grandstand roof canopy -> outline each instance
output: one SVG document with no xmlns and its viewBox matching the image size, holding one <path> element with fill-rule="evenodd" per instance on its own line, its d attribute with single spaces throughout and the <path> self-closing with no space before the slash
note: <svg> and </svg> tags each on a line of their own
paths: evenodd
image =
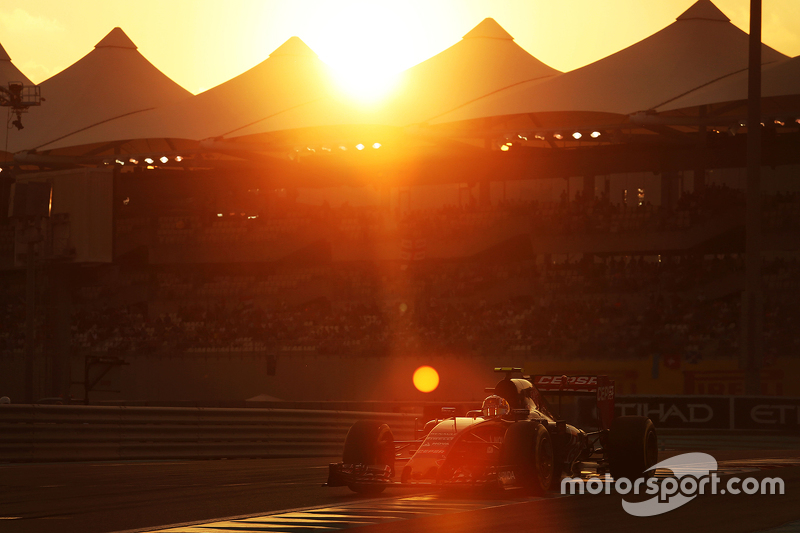
<svg viewBox="0 0 800 533">
<path fill-rule="evenodd" d="M 321 98 L 330 88 L 333 82 L 328 68 L 299 37 L 291 37 L 262 62 L 245 72 L 203 93 L 165 105 L 160 108 L 120 118 L 83 131 L 48 146 L 54 148 L 94 144 L 133 139 L 181 139 L 196 142 L 204 139 L 236 134 L 237 131 L 250 125 L 258 124 L 295 108 L 305 106 Z"/>
<path fill-rule="evenodd" d="M 32 83 L 12 62 L 8 54 L 0 44 L 0 85 L 7 87 L 9 82 L 18 81 L 26 85 L 31 85 Z"/>
<path fill-rule="evenodd" d="M 560 74 L 560 72 L 544 64 L 515 43 L 513 38 L 494 19 L 486 18 L 469 32 L 456 44 L 423 62 L 410 68 L 402 73 L 390 98 L 376 109 L 362 108 L 336 93 L 309 106 L 303 106 L 241 130 L 236 134 L 242 136 L 298 128 L 353 124 L 371 124 L 399 127 L 425 122 L 468 103 L 520 83 L 531 83 Z"/>
<path fill-rule="evenodd" d="M 725 85 L 747 77 L 749 36 L 734 25 L 710 0 L 699 0 L 669 26 L 630 47 L 572 72 L 559 73 L 520 48 L 509 34 L 492 19 L 485 19 L 453 46 L 402 73 L 396 94 L 378 107 L 358 106 L 343 96 L 326 65 L 298 38 L 293 36 L 255 67 L 199 95 L 176 97 L 152 106 L 128 105 L 128 111 L 117 110 L 114 103 L 117 92 L 123 104 L 139 92 L 131 87 L 157 88 L 159 83 L 126 77 L 134 61 L 122 54 L 134 54 L 166 83 L 175 85 L 137 53 L 135 45 L 117 28 L 98 44 L 94 52 L 42 85 L 47 108 L 56 98 L 58 78 L 72 100 L 50 107 L 55 126 L 32 124 L 24 130 L 50 134 L 46 142 L 28 143 L 23 148 L 37 147 L 47 156 L 84 156 L 82 164 L 93 164 L 119 150 L 125 154 L 141 154 L 172 150 L 175 155 L 203 149 L 202 162 L 213 158 L 277 165 L 276 160 L 329 174 L 333 159 L 316 156 L 346 142 L 402 147 L 391 156 L 396 169 L 403 158 L 417 161 L 421 154 L 451 161 L 489 148 L 526 154 L 515 149 L 559 147 L 553 139 L 574 142 L 563 130 L 593 127 L 603 132 L 594 144 L 687 143 L 686 132 L 697 132 L 697 121 L 677 129 L 636 121 L 639 112 L 653 113 L 695 105 L 693 97 L 716 103 L 737 92 Z M 798 84 L 797 62 L 762 44 L 765 87 L 793 91 Z M 99 109 L 113 109 L 107 115 L 64 128 L 56 119 L 77 121 L 93 112 L 97 100 Z M 118 55 L 113 65 L 81 65 L 103 50 Z M 388 148 L 357 160 L 387 168 Z M 612 172 L 619 156 L 611 149 L 606 166 Z M 552 166 L 570 167 L 563 173 L 583 172 L 558 159 Z M 575 143 L 593 143 L 592 137 L 574 136 Z M 343 160 L 353 152 L 333 150 Z M 303 156 L 305 165 L 293 164 Z"/>
<path fill-rule="evenodd" d="M 709 0 L 699 0 L 666 28 L 627 48 L 591 64 L 539 83 L 523 83 L 438 117 L 433 123 L 443 123 L 506 115 L 518 115 L 532 113 L 557 113 L 559 118 L 554 122 L 564 122 L 564 114 L 589 113 L 614 114 L 620 116 L 657 108 L 699 87 L 748 68 L 748 35 L 737 27 Z M 788 57 L 763 44 L 761 61 L 766 64 L 783 60 Z"/>
<path fill-rule="evenodd" d="M 402 82 L 398 98 L 387 106 L 392 122 L 397 125 L 426 123 L 475 101 L 487 99 L 493 94 L 519 85 L 534 86 L 541 81 L 561 74 L 561 72 L 546 65 L 520 47 L 508 33 L 493 19 L 487 18 L 470 31 L 456 44 L 433 57 L 407 70 Z"/>
<path fill-rule="evenodd" d="M 779 113 L 800 115 L 800 56 L 783 61 L 763 66 L 761 77 L 762 110 L 766 113 Z M 659 113 L 682 110 L 686 110 L 707 105 L 725 106 L 727 113 L 736 112 L 743 114 L 741 107 L 745 106 L 748 98 L 748 78 L 749 70 L 744 70 L 697 89 L 656 109 Z M 740 106 L 730 105 L 734 102 L 740 102 Z"/>
<path fill-rule="evenodd" d="M 32 110 L 24 117 L 25 129 L 9 134 L 9 148 L 12 152 L 34 149 L 46 150 L 73 134 L 121 116 L 137 113 L 191 96 L 191 94 L 161 72 L 139 53 L 136 46 L 118 26 L 102 39 L 91 52 L 69 67 L 40 84 L 43 101 L 42 106 Z"/>
</svg>

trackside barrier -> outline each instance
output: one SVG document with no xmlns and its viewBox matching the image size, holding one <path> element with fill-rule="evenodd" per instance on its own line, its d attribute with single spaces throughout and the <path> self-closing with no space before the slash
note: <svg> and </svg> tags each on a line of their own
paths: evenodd
<svg viewBox="0 0 800 533">
<path fill-rule="evenodd" d="M 48 405 L 1 405 L 0 410 L 0 462 L 21 461 L 47 462 L 52 461 L 161 459 L 194 459 L 339 456 L 348 428 L 357 420 L 372 419 L 388 423 L 397 440 L 413 438 L 415 416 L 411 414 L 275 409 L 171 408 L 146 407 L 72 406 Z"/>
<path fill-rule="evenodd" d="M 792 433 L 800 433 L 800 398 L 791 398 L 768 396 L 687 396 L 669 395 L 661 396 L 639 395 L 617 396 L 615 404 L 617 416 L 630 415 L 650 417 L 657 429 L 737 430 L 765 430 Z M 582 423 L 591 425 L 595 416 L 593 402 L 584 400 L 579 407 L 579 417 Z"/>
</svg>

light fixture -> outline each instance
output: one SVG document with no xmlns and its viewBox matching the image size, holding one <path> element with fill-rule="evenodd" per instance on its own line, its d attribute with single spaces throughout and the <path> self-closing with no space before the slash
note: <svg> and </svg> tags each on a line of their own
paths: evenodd
<svg viewBox="0 0 800 533">
<path fill-rule="evenodd" d="M 553 134 L 553 137 L 558 140 L 562 140 L 563 139 L 563 135 L 562 134 L 557 132 Z"/>
<path fill-rule="evenodd" d="M 779 119 L 774 119 L 774 124 L 780 126 L 785 126 L 785 122 Z"/>
<path fill-rule="evenodd" d="M 542 141 L 546 140 L 544 136 L 540 134 L 536 134 L 535 137 L 536 140 L 540 140 Z"/>
<path fill-rule="evenodd" d="M 600 137 L 601 136 L 601 132 L 597 131 L 593 131 L 590 135 L 591 137 L 595 139 Z"/>
<path fill-rule="evenodd" d="M 125 165 L 124 161 L 118 159 L 114 161 L 116 162 L 115 163 L 120 165 L 123 166 Z"/>
<path fill-rule="evenodd" d="M 138 160 L 134 159 L 135 158 L 130 158 L 129 161 L 132 164 L 136 165 L 138 164 Z"/>
<path fill-rule="evenodd" d="M 223 214 L 222 213 L 218 213 L 217 216 L 218 217 L 223 217 Z"/>
<path fill-rule="evenodd" d="M 175 161 L 177 162 L 181 162 L 183 160 L 182 156 L 179 155 L 175 157 Z"/>
<path fill-rule="evenodd" d="M 166 164 L 169 160 L 167 156 L 162 156 L 160 159 L 161 163 Z"/>
<path fill-rule="evenodd" d="M 378 149 L 382 147 L 381 143 L 377 142 L 375 142 L 372 146 L 373 149 Z"/>
<path fill-rule="evenodd" d="M 573 133 L 572 136 L 575 140 L 577 140 L 581 139 L 582 135 L 581 133 L 576 131 L 576 132 Z"/>
<path fill-rule="evenodd" d="M 340 145 L 339 148 L 340 150 L 345 151 L 347 150 L 347 147 L 343 145 Z"/>
<path fill-rule="evenodd" d="M 356 145 L 356 148 L 360 151 L 364 149 L 365 147 L 364 145 L 359 143 L 359 144 Z"/>
<path fill-rule="evenodd" d="M 510 145 L 508 144 L 504 144 L 500 146 L 500 150 L 505 152 L 510 150 Z"/>
<path fill-rule="evenodd" d="M 153 159 L 148 157 L 144 159 L 145 163 L 149 164 L 147 165 L 151 165 L 155 162 L 154 161 Z"/>
</svg>

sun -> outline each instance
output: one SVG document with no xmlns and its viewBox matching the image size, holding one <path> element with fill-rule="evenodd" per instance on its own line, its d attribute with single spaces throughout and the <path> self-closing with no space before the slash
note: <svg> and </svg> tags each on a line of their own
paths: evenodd
<svg viewBox="0 0 800 533">
<path fill-rule="evenodd" d="M 412 17 L 413 11 L 400 8 L 396 3 L 368 1 L 326 3 L 324 13 L 316 13 L 324 19 L 324 25 L 315 26 L 311 46 L 330 68 L 342 91 L 356 101 L 367 104 L 374 103 L 384 99 L 397 87 L 401 71 L 418 62 L 421 54 L 425 57 L 426 44 L 408 33 L 410 28 L 414 27 Z"/>
<path fill-rule="evenodd" d="M 343 92 L 358 102 L 365 103 L 374 103 L 385 98 L 397 84 L 399 73 L 378 68 L 372 69 L 366 68 L 362 65 L 357 63 L 345 63 L 338 66 L 332 66 L 334 78 Z"/>
<path fill-rule="evenodd" d="M 418 390 L 425 393 L 431 392 L 437 388 L 439 383 L 439 376 L 437 371 L 433 368 L 429 366 L 421 366 L 414 371 L 413 378 L 413 383 Z"/>
</svg>

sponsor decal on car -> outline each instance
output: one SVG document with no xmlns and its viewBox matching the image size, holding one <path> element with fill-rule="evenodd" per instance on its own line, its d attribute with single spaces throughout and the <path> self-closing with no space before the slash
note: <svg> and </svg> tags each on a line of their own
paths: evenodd
<svg viewBox="0 0 800 533">
<path fill-rule="evenodd" d="M 416 453 L 419 455 L 436 455 L 438 456 L 446 454 L 450 446 L 456 435 L 454 432 L 441 432 L 437 434 L 430 434 L 420 446 Z"/>
</svg>

